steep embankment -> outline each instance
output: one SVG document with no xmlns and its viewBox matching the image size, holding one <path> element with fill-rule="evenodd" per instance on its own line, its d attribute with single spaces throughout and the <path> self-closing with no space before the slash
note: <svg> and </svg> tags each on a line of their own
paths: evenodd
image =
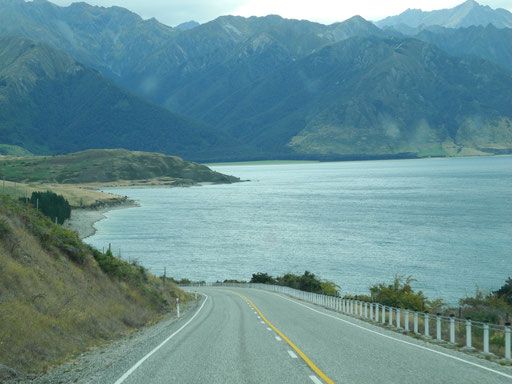
<svg viewBox="0 0 512 384">
<path fill-rule="evenodd" d="M 164 287 L 162 281 L 135 264 L 129 264 L 112 256 L 111 252 L 101 253 L 79 241 L 76 235 L 51 222 L 37 211 L 20 202 L 0 195 L 0 366 L 5 365 L 21 373 L 34 373 L 43 371 L 85 350 L 92 345 L 105 342 L 116 336 L 157 319 L 160 315 L 173 308 L 176 295 L 186 299 L 183 292 L 169 282 Z"/>
<path fill-rule="evenodd" d="M 235 177 L 225 175 L 211 170 L 207 167 L 196 163 L 186 161 L 178 157 L 154 153 L 129 151 L 122 149 L 114 149 L 110 150 L 89 150 L 71 154 L 47 157 L 13 158 L 0 158 L 1 174 L 8 180 L 22 182 L 32 182 L 70 184 L 149 184 L 190 185 L 204 182 L 215 183 L 230 183 L 240 181 Z"/>
</svg>

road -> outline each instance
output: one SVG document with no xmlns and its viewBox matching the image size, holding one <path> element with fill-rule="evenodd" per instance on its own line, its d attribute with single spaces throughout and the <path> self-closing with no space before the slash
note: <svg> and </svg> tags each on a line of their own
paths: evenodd
<svg viewBox="0 0 512 384">
<path fill-rule="evenodd" d="M 274 293 L 252 289 L 202 287 L 196 290 L 204 295 L 200 304 L 174 324 L 152 345 L 131 351 L 121 363 L 111 366 L 100 381 L 118 384 L 209 383 L 227 384 L 232 383 L 362 383 L 512 383 L 512 368 L 506 367 L 415 339 L 312 305 Z"/>
</svg>

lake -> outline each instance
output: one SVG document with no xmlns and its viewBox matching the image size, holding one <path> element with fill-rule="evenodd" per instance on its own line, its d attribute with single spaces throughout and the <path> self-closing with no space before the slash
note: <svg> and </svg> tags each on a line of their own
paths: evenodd
<svg viewBox="0 0 512 384">
<path fill-rule="evenodd" d="M 343 293 L 367 293 L 371 284 L 392 280 L 395 274 L 411 275 L 418 281 L 412 286 L 423 291 L 429 298 L 442 297 L 452 304 L 465 295 L 473 295 L 477 286 L 485 290 L 498 289 L 512 273 L 512 156 L 496 157 L 320 163 L 213 166 L 214 170 L 252 181 L 237 184 L 179 188 L 114 189 L 109 191 L 139 201 L 140 207 L 109 211 L 106 219 L 96 223 L 97 233 L 85 241 L 100 249 L 111 243 L 114 253 L 131 260 L 136 260 L 157 275 L 162 275 L 166 266 L 168 276 L 210 281 L 229 279 L 249 280 L 253 272 L 267 272 L 275 276 L 290 272 L 302 274 L 306 270 L 339 284 Z"/>
</svg>

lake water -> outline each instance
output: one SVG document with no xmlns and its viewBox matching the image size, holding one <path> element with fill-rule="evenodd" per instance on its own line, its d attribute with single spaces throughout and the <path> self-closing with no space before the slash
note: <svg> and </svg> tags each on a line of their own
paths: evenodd
<svg viewBox="0 0 512 384">
<path fill-rule="evenodd" d="M 139 201 L 140 207 L 107 212 L 107 219 L 96 223 L 97 233 L 85 241 L 101 249 L 111 243 L 115 254 L 120 248 L 123 259 L 137 260 L 155 274 L 162 275 L 165 266 L 168 275 L 178 278 L 186 277 L 195 280 L 250 279 L 252 273 L 265 272 L 276 275 L 292 272 L 301 274 L 306 270 L 339 284 L 343 293 L 366 293 L 372 283 L 391 280 L 395 274 L 411 275 L 418 280 L 413 287 L 423 290 L 429 298 L 442 297 L 453 303 L 467 294 L 474 294 L 477 286 L 483 289 L 498 289 L 512 273 L 512 157 L 472 158 L 350 162 L 298 164 L 217 166 L 218 171 L 251 180 L 245 183 L 184 188 L 118 189 L 111 191 Z"/>
</svg>

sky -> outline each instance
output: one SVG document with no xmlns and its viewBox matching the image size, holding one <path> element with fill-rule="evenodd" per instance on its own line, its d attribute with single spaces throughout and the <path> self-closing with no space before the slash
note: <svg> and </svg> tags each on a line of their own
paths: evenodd
<svg viewBox="0 0 512 384">
<path fill-rule="evenodd" d="M 410 8 L 415 8 L 430 11 L 436 9 L 451 8 L 463 2 L 463 0 L 363 0 L 352 1 L 346 0 L 189 0 L 83 0 L 91 5 L 124 7 L 138 14 L 145 19 L 154 17 L 161 22 L 167 25 L 174 26 L 187 21 L 193 20 L 204 23 L 224 15 L 238 15 L 246 17 L 255 16 L 264 16 L 270 14 L 277 14 L 285 18 L 302 19 L 328 24 L 345 20 L 355 15 L 359 15 L 368 20 L 376 21 L 388 16 L 396 15 Z M 476 0 L 482 5 L 488 5 L 492 8 L 504 8 L 512 12 L 512 0 Z M 54 3 L 65 7 L 75 1 L 67 0 L 49 0 Z"/>
</svg>

